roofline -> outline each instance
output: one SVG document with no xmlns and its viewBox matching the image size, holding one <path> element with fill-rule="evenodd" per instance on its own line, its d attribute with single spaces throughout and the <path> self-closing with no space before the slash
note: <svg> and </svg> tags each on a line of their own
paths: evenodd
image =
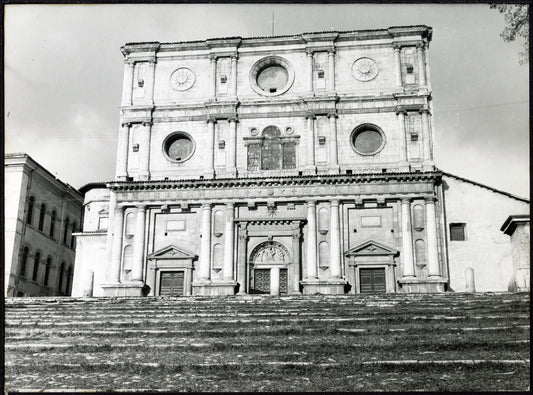
<svg viewBox="0 0 533 395">
<path fill-rule="evenodd" d="M 492 187 L 461 177 L 455 175 L 444 171 L 440 170 L 443 176 L 448 176 L 459 180 L 465 182 L 490 190 L 493 192 L 499 193 L 512 198 L 526 203 L 530 203 L 530 200 L 512 194 L 508 192 L 502 191 Z"/>
<path fill-rule="evenodd" d="M 92 183 L 88 183 L 79 188 L 78 191 L 83 195 L 84 195 L 89 191 L 93 189 L 98 189 L 96 188 L 103 189 L 107 189 L 106 184 L 108 183 L 106 182 L 90 182 Z"/>
<path fill-rule="evenodd" d="M 505 221 L 499 230 L 506 234 L 511 235 L 516 227 L 517 223 L 529 223 L 530 221 L 530 216 L 526 214 L 520 214 L 516 215 L 510 215 Z"/>
</svg>

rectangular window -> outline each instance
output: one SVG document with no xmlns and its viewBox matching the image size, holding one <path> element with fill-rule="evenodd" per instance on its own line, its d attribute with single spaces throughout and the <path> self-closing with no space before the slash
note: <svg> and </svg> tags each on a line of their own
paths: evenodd
<svg viewBox="0 0 533 395">
<path fill-rule="evenodd" d="M 167 223 L 167 231 L 184 231 L 186 228 L 185 224 L 185 220 L 168 220 Z"/>
<path fill-rule="evenodd" d="M 365 217 L 361 217 L 361 227 L 381 227 L 381 216 L 363 216 Z"/>
<path fill-rule="evenodd" d="M 109 218 L 106 216 L 101 216 L 103 217 L 99 217 L 98 222 L 98 229 L 101 230 L 107 230 L 108 228 L 108 224 Z"/>
<path fill-rule="evenodd" d="M 296 144 L 294 143 L 286 143 L 283 145 L 283 149 L 282 168 L 285 169 L 295 169 L 296 167 Z"/>
<path fill-rule="evenodd" d="M 450 240 L 453 241 L 464 241 L 466 240 L 465 235 L 465 228 L 466 224 L 464 223 L 451 223 L 450 226 Z"/>
</svg>

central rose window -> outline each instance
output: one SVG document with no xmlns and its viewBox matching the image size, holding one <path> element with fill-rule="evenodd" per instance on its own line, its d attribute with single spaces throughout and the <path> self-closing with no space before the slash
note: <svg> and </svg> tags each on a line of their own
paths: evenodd
<svg viewBox="0 0 533 395">
<path fill-rule="evenodd" d="M 294 70 L 288 61 L 278 56 L 269 56 L 256 62 L 252 68 L 250 74 L 250 79 L 251 87 L 258 93 L 264 96 L 275 96 L 283 94 L 290 89 L 294 81 Z"/>
<path fill-rule="evenodd" d="M 190 135 L 184 132 L 175 132 L 168 136 L 165 140 L 163 144 L 163 150 L 165 154 L 168 159 L 174 162 L 183 162 L 187 160 L 191 157 L 194 152 L 195 148 L 195 144 Z"/>
<path fill-rule="evenodd" d="M 351 135 L 351 144 L 354 150 L 361 155 L 373 155 L 382 150 L 385 144 L 385 138 L 381 129 L 375 125 L 371 124 L 363 124 L 354 129 Z"/>
</svg>

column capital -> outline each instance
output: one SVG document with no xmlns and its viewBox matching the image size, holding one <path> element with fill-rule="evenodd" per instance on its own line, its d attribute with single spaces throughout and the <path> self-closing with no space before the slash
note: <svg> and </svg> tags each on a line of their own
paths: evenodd
<svg viewBox="0 0 533 395">
<path fill-rule="evenodd" d="M 334 56 L 336 51 L 335 48 L 331 48 L 327 50 L 328 54 L 328 56 Z"/>
<path fill-rule="evenodd" d="M 393 48 L 395 52 L 399 52 L 402 47 L 403 46 L 399 43 L 393 43 Z"/>
<path fill-rule="evenodd" d="M 138 211 L 145 211 L 147 207 L 145 204 L 139 204 L 135 205 L 135 207 L 137 210 Z"/>
<path fill-rule="evenodd" d="M 425 114 L 423 113 L 430 114 L 430 109 L 426 107 L 423 107 L 421 108 L 417 111 L 421 114 Z"/>
<path fill-rule="evenodd" d="M 426 204 L 435 204 L 437 200 L 437 198 L 433 196 L 427 196 L 429 197 L 425 197 L 424 200 Z"/>
<path fill-rule="evenodd" d="M 235 204 L 231 202 L 227 203 L 225 205 L 226 210 L 234 210 L 235 206 Z"/>
<path fill-rule="evenodd" d="M 291 235 L 293 240 L 299 240 L 302 236 L 300 231 L 294 231 L 293 229 L 292 235 Z"/>
<path fill-rule="evenodd" d="M 150 121 L 143 121 L 142 124 L 144 127 L 148 126 L 152 126 L 152 122 Z"/>
<path fill-rule="evenodd" d="M 125 59 L 124 61 L 125 65 L 132 67 L 135 65 L 135 60 L 131 59 Z"/>
<path fill-rule="evenodd" d="M 307 56 L 309 57 L 313 56 L 314 51 L 311 49 L 306 49 L 305 51 Z"/>
<path fill-rule="evenodd" d="M 131 128 L 132 124 L 131 122 L 124 122 L 126 123 L 121 123 L 121 127 L 128 126 L 126 127 Z"/>
<path fill-rule="evenodd" d="M 213 124 L 217 122 L 216 118 L 212 117 L 208 117 L 206 120 L 207 123 L 213 123 Z"/>
<path fill-rule="evenodd" d="M 425 48 L 425 44 L 424 42 L 420 42 L 416 44 L 416 47 L 417 51 L 424 50 Z"/>
<path fill-rule="evenodd" d="M 217 55 L 213 54 L 209 54 L 209 59 L 211 63 L 217 62 L 216 61 L 218 57 Z"/>
<path fill-rule="evenodd" d="M 306 203 L 308 207 L 315 207 L 316 205 L 316 201 L 314 200 L 309 200 L 311 201 L 307 201 Z"/>
<path fill-rule="evenodd" d="M 338 199 L 333 199 L 335 200 L 331 200 L 330 205 L 330 206 L 334 207 L 336 206 L 338 207 L 340 203 Z"/>
<path fill-rule="evenodd" d="M 239 121 L 239 119 L 235 116 L 233 117 L 228 117 L 228 121 L 231 122 L 238 123 Z"/>
<path fill-rule="evenodd" d="M 212 204 L 210 203 L 202 203 L 201 208 L 203 210 L 211 210 L 212 206 Z"/>
<path fill-rule="evenodd" d="M 155 58 L 150 59 L 148 61 L 150 66 L 155 66 L 157 62 L 157 59 Z"/>
<path fill-rule="evenodd" d="M 328 113 L 327 116 L 330 120 L 331 119 L 334 118 L 332 119 L 338 118 L 338 114 L 334 112 L 330 112 L 332 113 Z"/>
<path fill-rule="evenodd" d="M 310 114 L 306 114 L 305 117 L 308 121 L 310 119 L 314 120 L 316 119 L 316 115 L 313 113 L 308 113 Z"/>
<path fill-rule="evenodd" d="M 396 115 L 401 115 L 399 114 L 406 115 L 407 113 L 406 109 L 405 109 L 401 107 L 396 107 Z"/>
<path fill-rule="evenodd" d="M 240 57 L 236 54 L 231 56 L 231 60 L 232 62 L 236 62 L 238 59 Z"/>
<path fill-rule="evenodd" d="M 404 197 L 400 199 L 401 204 L 410 204 L 411 202 L 411 198 L 407 197 Z"/>
</svg>

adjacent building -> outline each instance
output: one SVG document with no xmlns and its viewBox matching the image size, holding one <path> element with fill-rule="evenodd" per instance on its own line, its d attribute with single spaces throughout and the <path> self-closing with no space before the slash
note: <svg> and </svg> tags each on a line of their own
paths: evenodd
<svg viewBox="0 0 533 395">
<path fill-rule="evenodd" d="M 115 179 L 105 184 L 91 184 L 86 187 L 84 230 L 78 234 L 73 296 L 283 294 L 466 291 L 472 283 L 477 290 L 507 290 L 506 278 L 512 277 L 511 248 L 497 227 L 478 226 L 478 221 L 492 221 L 491 204 L 497 204 L 502 215 L 527 214 L 530 202 L 470 183 L 466 187 L 459 185 L 462 180 L 434 168 L 432 97 L 427 56 L 433 30 L 426 26 L 406 26 L 375 30 L 308 33 L 288 36 L 247 38 L 235 37 L 171 43 L 148 42 L 126 44 L 122 49 L 125 65 Z M 486 218 L 472 213 L 478 201 L 465 198 L 461 188 L 495 196 L 485 212 Z M 477 238 L 492 237 L 493 230 L 501 238 L 500 255 L 487 254 Z M 464 245 L 455 238 L 460 226 L 466 234 Z"/>
<path fill-rule="evenodd" d="M 73 234 L 81 229 L 83 210 L 83 195 L 75 189 L 59 180 L 27 154 L 21 153 L 7 153 L 5 157 L 4 167 L 5 187 L 4 213 L 5 263 L 5 296 L 37 296 L 70 295 L 74 270 L 76 242 Z"/>
</svg>

